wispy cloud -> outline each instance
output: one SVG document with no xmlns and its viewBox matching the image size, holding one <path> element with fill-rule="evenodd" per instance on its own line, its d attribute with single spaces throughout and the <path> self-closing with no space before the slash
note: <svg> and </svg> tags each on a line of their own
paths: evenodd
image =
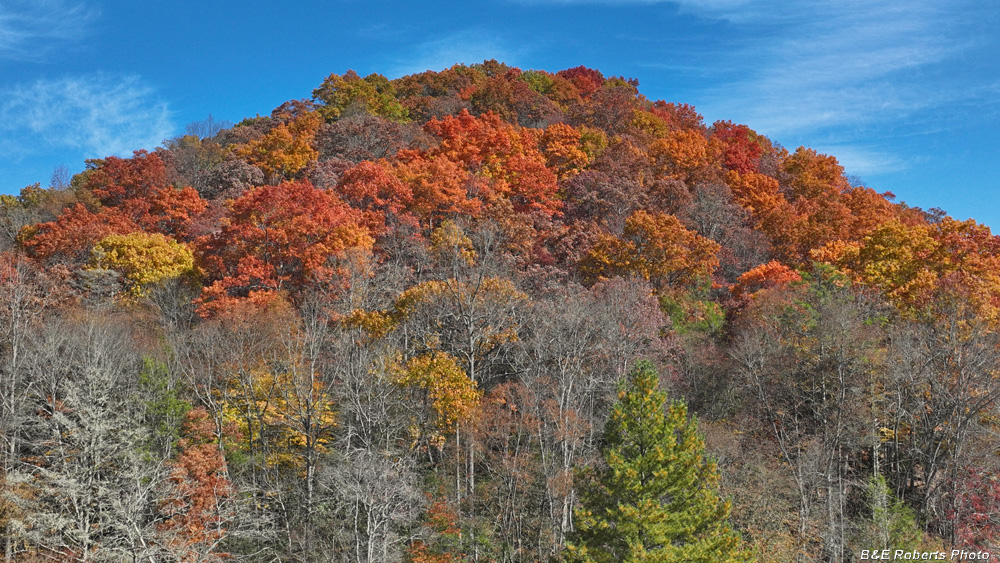
<svg viewBox="0 0 1000 563">
<path fill-rule="evenodd" d="M 775 135 L 811 133 L 831 127 L 860 126 L 900 119 L 960 100 L 971 94 L 970 85 L 950 82 L 940 66 L 975 45 L 976 39 L 962 36 L 962 23 L 971 13 L 961 9 L 962 2 L 945 3 L 923 0 L 901 3 L 850 0 L 824 1 L 755 2 L 712 7 L 716 2 L 685 0 L 683 4 L 732 21 L 738 30 L 766 24 L 771 18 L 781 23 L 771 33 L 761 34 L 732 58 L 747 61 L 741 74 L 711 92 L 702 108 L 717 113 L 736 116 L 760 130 Z"/>
<path fill-rule="evenodd" d="M 835 155 L 847 174 L 863 177 L 873 175 L 891 173 L 904 170 L 912 164 L 904 158 L 886 151 L 868 146 L 839 144 L 831 145 L 817 145 L 812 147 L 821 153 Z"/>
<path fill-rule="evenodd" d="M 564 5 L 568 6 L 577 5 L 630 5 L 657 4 L 666 2 L 669 0 L 509 0 L 515 3 L 531 5 Z"/>
<path fill-rule="evenodd" d="M 481 30 L 465 30 L 446 36 L 427 41 L 416 46 L 408 58 L 400 61 L 390 71 L 390 76 L 399 76 L 431 70 L 441 70 L 458 63 L 471 64 L 480 63 L 485 60 L 496 59 L 511 65 L 518 65 L 517 61 L 525 51 L 526 47 L 512 48 L 494 33 L 487 33 Z"/>
<path fill-rule="evenodd" d="M 676 6 L 683 10 L 700 12 L 704 14 L 712 14 L 717 16 L 736 15 L 742 15 L 742 11 L 737 11 L 748 5 L 762 3 L 761 0 L 507 0 L 515 3 L 530 5 L 551 5 L 574 6 L 598 5 L 615 6 L 642 5 L 667 4 Z"/>
<path fill-rule="evenodd" d="M 133 149 L 154 147 L 176 131 L 168 105 L 158 97 L 157 92 L 136 76 L 119 77 L 102 74 L 84 76 L 54 80 L 40 80 L 33 83 L 18 85 L 0 93 L 0 149 L 9 156 L 19 158 L 57 149 L 77 152 L 86 158 L 130 154 Z"/>
<path fill-rule="evenodd" d="M 98 10 L 81 2 L 68 2 L 64 0 L 5 0 L 0 6 L 0 58 L 31 60 L 41 58 L 62 42 L 80 39 L 86 32 L 87 28 L 99 15 Z"/>
</svg>

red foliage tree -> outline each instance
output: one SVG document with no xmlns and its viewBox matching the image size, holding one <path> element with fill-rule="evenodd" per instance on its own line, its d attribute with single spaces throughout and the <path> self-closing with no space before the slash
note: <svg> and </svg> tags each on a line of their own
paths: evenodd
<svg viewBox="0 0 1000 563">
<path fill-rule="evenodd" d="M 151 154 L 144 150 L 134 151 L 133 157 L 128 159 L 113 156 L 100 160 L 87 161 L 93 168 L 85 173 L 85 180 L 82 187 L 92 193 L 103 206 L 116 207 L 131 199 L 150 197 L 154 191 L 168 185 L 166 165 L 157 154 Z"/>
<path fill-rule="evenodd" d="M 770 148 L 770 142 L 746 126 L 735 124 L 729 121 L 718 121 L 713 126 L 713 138 L 722 143 L 722 157 L 723 165 L 728 169 L 743 174 L 754 172 L 759 172 L 759 161 L 761 157 Z"/>
<path fill-rule="evenodd" d="M 307 180 L 257 188 L 234 200 L 219 232 L 200 239 L 198 243 L 201 261 L 211 281 L 200 299 L 202 315 L 210 315 L 233 299 L 247 299 L 258 302 L 268 302 L 281 290 L 297 291 L 311 284 L 337 284 L 346 272 L 345 262 L 353 248 L 367 255 L 373 243 L 361 213 L 347 205 L 335 193 L 316 189 Z"/>
<path fill-rule="evenodd" d="M 139 150 L 129 160 L 114 156 L 89 162 L 92 168 L 84 173 L 83 189 L 94 196 L 93 210 L 81 204 L 66 209 L 56 220 L 30 227 L 21 234 L 21 243 L 32 256 L 44 259 L 59 258 L 80 261 L 95 242 L 110 234 L 125 234 L 137 231 L 156 232 L 181 240 L 189 240 L 191 225 L 207 207 L 207 202 L 191 187 L 177 188 L 168 184 L 166 168 L 160 156 Z"/>
<path fill-rule="evenodd" d="M 603 85 L 605 81 L 604 76 L 599 71 L 582 66 L 572 68 L 557 72 L 557 76 L 567 79 L 574 85 L 581 96 L 585 97 L 589 96 L 600 89 Z"/>
<path fill-rule="evenodd" d="M 362 161 L 356 166 L 345 171 L 336 189 L 337 194 L 353 208 L 362 211 L 366 218 L 364 224 L 372 233 L 379 234 L 387 231 L 387 218 L 399 216 L 414 200 L 412 187 L 398 178 L 385 162 Z"/>
<path fill-rule="evenodd" d="M 661 100 L 653 103 L 650 112 L 662 119 L 674 129 L 684 129 L 699 130 L 704 129 L 703 117 L 695 110 L 694 106 L 687 104 L 668 103 Z"/>
<path fill-rule="evenodd" d="M 1000 481 L 1000 476 L 994 471 L 982 471 L 972 466 L 964 469 L 957 482 L 953 483 L 954 491 L 952 501 L 946 516 L 952 527 L 953 540 L 956 547 L 963 549 L 988 550 L 995 550 L 1000 547 Z"/>
<path fill-rule="evenodd" d="M 89 259 L 89 249 L 98 241 L 109 235 L 116 234 L 125 234 L 140 230 L 138 225 L 121 214 L 102 210 L 96 213 L 89 210 L 82 203 L 68 208 L 54 221 L 29 226 L 24 228 L 17 238 L 29 256 L 46 261 L 59 261 L 82 262 Z"/>
</svg>

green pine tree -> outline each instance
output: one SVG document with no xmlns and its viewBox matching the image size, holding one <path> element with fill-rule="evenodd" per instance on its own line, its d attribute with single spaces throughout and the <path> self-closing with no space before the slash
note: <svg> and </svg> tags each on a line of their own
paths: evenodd
<svg viewBox="0 0 1000 563">
<path fill-rule="evenodd" d="M 605 428 L 602 454 L 605 462 L 600 468 L 588 468 L 579 473 L 580 505 L 575 514 L 575 530 L 566 551 L 567 561 L 585 563 L 688 562 L 721 563 L 742 563 L 750 559 L 741 546 L 741 537 L 727 524 L 731 506 L 719 496 L 717 467 L 704 455 L 704 442 L 697 430 L 697 420 L 688 418 L 686 404 L 674 400 L 666 410 L 667 394 L 658 390 L 658 372 L 649 362 L 640 362 L 619 389 L 619 397 Z"/>
</svg>

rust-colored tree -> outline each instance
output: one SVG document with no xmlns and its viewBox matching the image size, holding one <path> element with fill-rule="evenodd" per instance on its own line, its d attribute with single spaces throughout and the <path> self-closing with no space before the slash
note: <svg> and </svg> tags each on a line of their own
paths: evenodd
<svg viewBox="0 0 1000 563">
<path fill-rule="evenodd" d="M 800 273 L 774 260 L 756 267 L 742 274 L 730 290 L 735 300 L 740 303 L 744 303 L 748 301 L 756 294 L 761 291 L 782 287 L 786 284 L 802 280 Z"/>
<path fill-rule="evenodd" d="M 191 409 L 186 415 L 179 446 L 180 452 L 173 462 L 167 493 L 160 505 L 160 512 L 167 518 L 158 527 L 165 548 L 169 549 L 182 563 L 197 563 L 226 560 L 230 555 L 217 550 L 227 534 L 226 523 L 233 515 L 226 506 L 226 501 L 235 493 L 227 475 L 226 462 L 220 450 L 213 420 L 204 408 Z"/>
</svg>

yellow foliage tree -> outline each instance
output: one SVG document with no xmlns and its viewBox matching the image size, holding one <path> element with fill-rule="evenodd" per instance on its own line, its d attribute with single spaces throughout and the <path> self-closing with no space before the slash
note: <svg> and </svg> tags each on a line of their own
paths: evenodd
<svg viewBox="0 0 1000 563">
<path fill-rule="evenodd" d="M 987 227 L 971 221 L 959 221 L 947 217 L 935 224 L 907 224 L 899 220 L 889 221 L 876 228 L 859 243 L 832 242 L 814 251 L 812 257 L 832 264 L 850 275 L 855 282 L 878 288 L 905 313 L 913 315 L 924 313 L 933 300 L 943 292 L 962 296 L 982 319 L 997 319 L 1000 307 L 1000 244 Z"/>
<path fill-rule="evenodd" d="M 477 256 L 472 241 L 459 226 L 450 220 L 446 220 L 431 233 L 431 250 L 436 260 L 442 265 L 451 264 L 471 266 L 475 263 Z"/>
<path fill-rule="evenodd" d="M 159 233 L 134 232 L 126 235 L 110 235 L 100 240 L 91 250 L 91 267 L 97 269 L 110 269 L 120 272 L 128 287 L 129 293 L 137 298 L 147 294 L 149 286 L 157 284 L 169 279 L 191 274 L 194 270 L 193 254 L 187 246 Z"/>
<path fill-rule="evenodd" d="M 440 432 L 452 431 L 458 423 L 469 418 L 478 404 L 482 394 L 475 382 L 470 379 L 454 357 L 442 351 L 433 351 L 413 358 L 404 364 L 396 367 L 395 382 L 400 385 L 412 387 L 425 391 L 425 398 L 435 415 L 434 424 Z"/>
<path fill-rule="evenodd" d="M 236 155 L 257 166 L 267 174 L 270 181 L 274 182 L 289 178 L 319 156 L 318 152 L 313 146 L 313 140 L 324 119 L 316 112 L 307 112 L 286 123 L 280 124 L 259 139 L 250 142 L 236 149 Z"/>
<path fill-rule="evenodd" d="M 561 123 L 556 123 L 548 127 L 541 136 L 540 146 L 546 161 L 546 166 L 556 171 L 557 176 L 561 179 L 574 175 L 591 163 L 591 157 L 586 151 L 583 144 L 580 131 L 568 125 Z"/>
<path fill-rule="evenodd" d="M 640 209 L 627 219 L 622 237 L 618 238 L 608 234 L 601 235 L 582 260 L 580 266 L 586 280 L 593 282 L 619 275 L 636 275 L 653 283 L 655 288 L 676 287 L 693 288 L 707 283 L 719 264 L 717 254 L 720 248 L 718 244 L 684 227 L 675 216 L 666 214 L 652 214 Z"/>
<path fill-rule="evenodd" d="M 669 135 L 671 130 L 670 125 L 662 118 L 648 111 L 638 110 L 634 110 L 631 125 L 637 129 L 655 138 L 663 138 Z"/>
<path fill-rule="evenodd" d="M 356 111 L 364 111 L 372 115 L 399 122 L 408 121 L 408 112 L 395 97 L 396 92 L 392 82 L 382 75 L 374 73 L 362 78 L 354 70 L 350 70 L 342 76 L 332 73 L 313 93 L 314 99 L 322 104 L 319 110 L 323 117 L 331 121 L 341 118 L 348 109 L 352 108 Z"/>
</svg>

